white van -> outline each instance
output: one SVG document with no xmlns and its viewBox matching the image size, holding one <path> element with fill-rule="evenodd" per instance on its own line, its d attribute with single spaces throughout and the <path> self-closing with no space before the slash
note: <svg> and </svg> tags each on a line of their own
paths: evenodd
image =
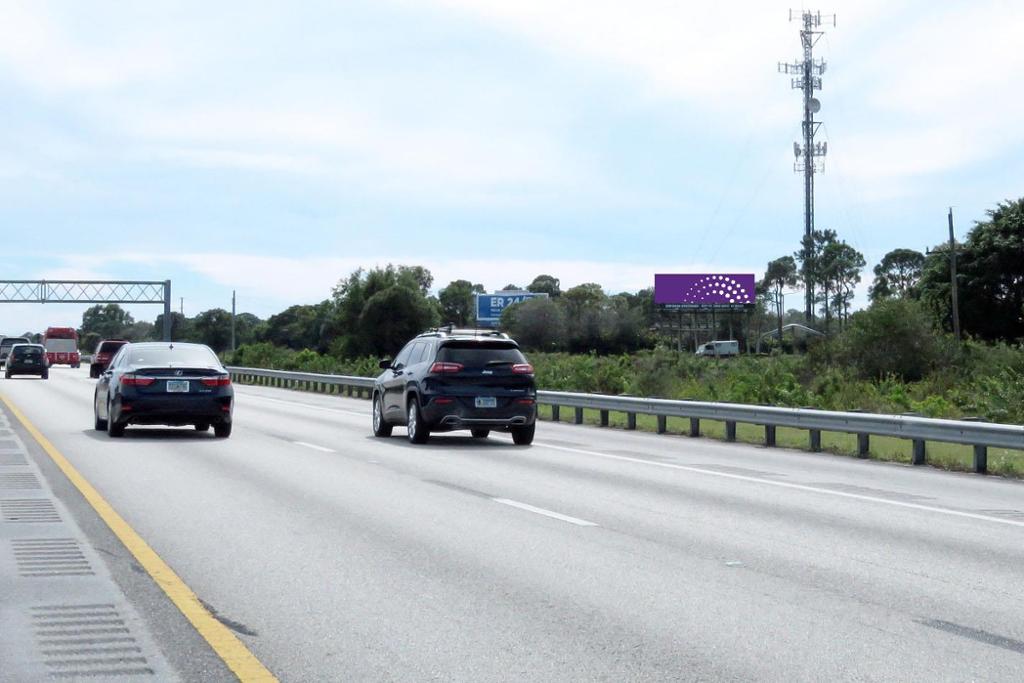
<svg viewBox="0 0 1024 683">
<path fill-rule="evenodd" d="M 703 344 L 698 347 L 695 355 L 700 356 L 725 357 L 739 356 L 739 343 L 736 339 L 727 341 L 714 341 Z"/>
</svg>

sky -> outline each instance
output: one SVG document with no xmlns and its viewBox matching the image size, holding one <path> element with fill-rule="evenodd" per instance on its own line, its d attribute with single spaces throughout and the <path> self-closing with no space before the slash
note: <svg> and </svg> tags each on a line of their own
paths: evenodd
<svg viewBox="0 0 1024 683">
<path fill-rule="evenodd" d="M 495 290 L 549 272 L 568 286 L 595 281 L 611 293 L 650 287 L 657 272 L 763 272 L 768 261 L 797 251 L 803 230 L 803 185 L 793 170 L 792 143 L 800 137 L 801 98 L 776 65 L 801 57 L 797 22 L 790 22 L 790 5 L 768 0 L 710 3 L 658 0 L 374 0 L 370 2 L 0 2 L 0 224 L 0 279 L 171 280 L 175 306 L 190 316 L 213 307 L 228 308 L 235 289 L 240 310 L 266 317 L 293 304 L 320 302 L 351 270 L 393 264 L 426 265 L 440 287 L 461 277 Z M 857 302 L 864 304 L 873 266 L 894 247 L 924 249 L 945 239 L 950 205 L 961 236 L 999 202 L 1024 195 L 1024 49 L 1024 2 L 840 1 L 814 8 L 837 16 L 815 49 L 826 60 L 819 140 L 829 143 L 824 173 L 816 178 L 816 226 L 834 229 L 868 261 Z M 0 305 L 0 332 L 14 333 L 80 323 L 85 305 Z M 155 320 L 158 306 L 129 306 L 136 319 Z M 786 306 L 800 309 L 798 293 Z"/>
</svg>

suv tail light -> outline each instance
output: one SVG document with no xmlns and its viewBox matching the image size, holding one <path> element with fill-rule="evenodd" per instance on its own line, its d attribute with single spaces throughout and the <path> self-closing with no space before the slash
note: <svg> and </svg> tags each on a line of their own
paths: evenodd
<svg viewBox="0 0 1024 683">
<path fill-rule="evenodd" d="M 152 377 L 148 377 L 132 374 L 126 374 L 121 379 L 121 384 L 124 386 L 138 386 L 143 387 L 148 386 L 154 383 L 156 379 Z"/>
<path fill-rule="evenodd" d="M 511 369 L 513 373 L 518 374 L 534 374 L 534 369 L 532 365 L 528 363 L 520 363 L 518 364 L 514 364 Z"/>
<path fill-rule="evenodd" d="M 218 375 L 220 376 L 209 377 L 205 377 L 200 380 L 203 385 L 208 387 L 227 386 L 231 385 L 231 380 L 229 375 Z"/>
<path fill-rule="evenodd" d="M 461 372 L 464 368 L 463 364 L 451 362 L 434 362 L 430 368 L 430 373 L 456 373 Z"/>
</svg>

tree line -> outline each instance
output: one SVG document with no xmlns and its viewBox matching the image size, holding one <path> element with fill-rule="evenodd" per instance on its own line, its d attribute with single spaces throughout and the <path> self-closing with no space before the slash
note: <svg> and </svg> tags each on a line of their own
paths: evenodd
<svg viewBox="0 0 1024 683">
<path fill-rule="evenodd" d="M 309 349 L 339 358 L 391 355 L 413 335 L 437 325 L 474 326 L 476 294 L 485 292 L 483 285 L 459 278 L 434 291 L 434 276 L 424 266 L 392 265 L 358 270 L 339 280 L 328 298 L 316 304 L 294 305 L 264 320 L 248 312 L 235 316 L 236 344 L 263 342 L 296 350 Z M 548 294 L 507 308 L 499 324 L 527 349 L 584 353 L 628 353 L 666 343 L 665 331 L 673 319 L 655 306 L 653 287 L 634 292 L 608 293 L 598 283 L 585 283 L 563 290 L 559 277 L 541 273 L 522 286 L 510 283 L 504 289 Z M 961 326 L 965 333 L 980 340 L 1013 342 L 1024 339 L 1024 199 L 1000 203 L 956 245 Z M 771 260 L 758 286 L 755 310 L 745 320 L 720 317 L 715 328 L 706 331 L 707 338 L 724 338 L 735 321 L 750 345 L 766 330 L 776 329 L 778 345 L 785 322 L 803 321 L 803 313 L 784 306 L 787 290 L 813 281 L 819 328 L 830 335 L 842 333 L 851 323 L 853 292 L 862 279 L 866 258 L 831 229 L 824 229 L 803 240 L 800 251 Z M 907 248 L 890 250 L 873 269 L 869 309 L 885 301 L 909 301 L 939 330 L 952 330 L 948 243 L 922 252 Z M 93 306 L 84 313 L 80 332 L 83 350 L 91 351 L 100 338 L 121 338 L 136 341 L 162 338 L 163 316 L 159 314 L 153 323 L 138 321 L 116 304 Z M 216 307 L 190 318 L 172 312 L 172 339 L 204 342 L 220 353 L 231 348 L 231 314 Z"/>
</svg>

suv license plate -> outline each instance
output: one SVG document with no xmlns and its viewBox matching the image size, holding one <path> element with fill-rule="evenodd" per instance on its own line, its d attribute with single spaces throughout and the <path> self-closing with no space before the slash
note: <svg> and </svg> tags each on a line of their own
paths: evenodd
<svg viewBox="0 0 1024 683">
<path fill-rule="evenodd" d="M 189 390 L 189 381 L 185 380 L 167 380 L 166 385 L 166 391 L 169 393 L 187 393 Z"/>
<path fill-rule="evenodd" d="M 496 397 L 475 397 L 475 408 L 495 408 L 497 404 Z"/>
</svg>

